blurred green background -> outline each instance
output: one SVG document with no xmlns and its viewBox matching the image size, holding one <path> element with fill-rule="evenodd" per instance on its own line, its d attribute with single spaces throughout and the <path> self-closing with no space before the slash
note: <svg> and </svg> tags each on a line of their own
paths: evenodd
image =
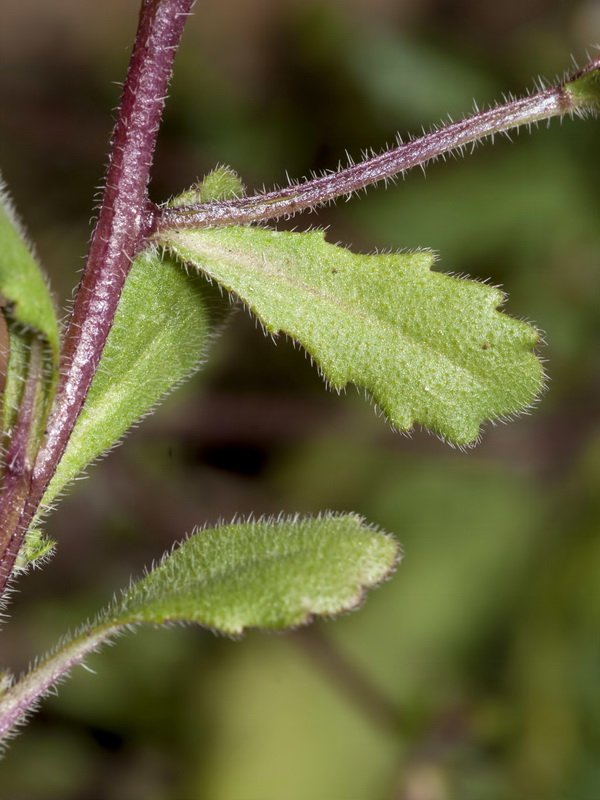
<svg viewBox="0 0 600 800">
<path fill-rule="evenodd" d="M 59 545 L 51 565 L 20 580 L 3 633 L 2 665 L 17 670 L 96 609 L 187 531 L 235 514 L 353 509 L 400 538 L 406 555 L 400 569 L 356 614 L 279 637 L 253 633 L 237 643 L 194 628 L 140 631 L 88 660 L 95 676 L 79 668 L 33 719 L 0 766 L 0 797 L 21 800 L 594 800 L 600 796 L 600 427 L 599 405 L 600 197 L 599 125 L 598 121 L 556 123 L 479 149 L 467 159 L 440 162 L 398 184 L 290 223 L 294 228 L 328 225 L 328 238 L 362 250 L 431 247 L 440 253 L 439 268 L 501 283 L 509 294 L 508 313 L 534 320 L 545 332 L 549 388 L 535 412 L 508 425 L 488 426 L 481 445 L 469 453 L 453 450 L 421 431 L 409 438 L 394 434 L 352 387 L 342 398 L 328 393 L 304 356 L 284 342 L 276 347 L 240 312 L 214 346 L 209 365 L 71 490 L 47 525 Z M 600 40 L 599 1 L 507 0 L 500 4 L 473 0 L 227 0 L 198 2 L 180 51 L 154 169 L 152 199 L 163 201 L 221 162 L 235 167 L 251 190 L 336 165 L 338 161 L 440 121 L 532 87 L 538 74 L 551 80 Z M 137 18 L 137 0 L 74 3 L 67 0 L 3 0 L 0 16 L 0 164 L 64 310 L 81 267 L 113 119 Z"/>
</svg>

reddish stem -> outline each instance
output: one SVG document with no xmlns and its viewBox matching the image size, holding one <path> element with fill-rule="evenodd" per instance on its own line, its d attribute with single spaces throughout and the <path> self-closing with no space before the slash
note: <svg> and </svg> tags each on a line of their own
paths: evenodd
<svg viewBox="0 0 600 800">
<path fill-rule="evenodd" d="M 165 207 L 159 210 L 156 217 L 156 234 L 159 241 L 161 231 L 241 224 L 272 220 L 316 207 L 341 196 L 348 195 L 371 184 L 394 177 L 418 165 L 422 166 L 447 152 L 460 150 L 469 144 L 498 133 L 568 113 L 585 113 L 587 109 L 586 99 L 580 99 L 569 91 L 574 82 L 585 75 L 598 72 L 600 68 L 600 59 L 596 59 L 563 83 L 541 91 L 531 96 L 509 102 L 438 129 L 341 170 L 270 192 L 236 199 L 174 208 Z"/>
<path fill-rule="evenodd" d="M 23 395 L 20 402 L 19 410 L 6 455 L 3 481 L 2 504 L 0 510 L 0 574 L 5 570 L 5 563 L 10 562 L 11 568 L 18 553 L 21 542 L 16 532 L 23 507 L 27 500 L 32 467 L 31 438 L 36 420 L 36 410 L 42 377 L 42 357 L 40 341 L 32 337 L 29 363 Z"/>
<path fill-rule="evenodd" d="M 83 404 L 99 362 L 131 263 L 143 245 L 151 226 L 147 189 L 156 139 L 174 59 L 186 20 L 194 0 L 143 0 L 134 47 L 123 91 L 121 105 L 114 133 L 103 198 L 83 277 L 79 286 L 73 310 L 64 339 L 60 379 L 54 407 L 43 443 L 34 466 L 29 497 L 13 536 L 12 552 L 0 557 L 0 595 L 4 589 L 24 534 L 63 453 Z"/>
</svg>

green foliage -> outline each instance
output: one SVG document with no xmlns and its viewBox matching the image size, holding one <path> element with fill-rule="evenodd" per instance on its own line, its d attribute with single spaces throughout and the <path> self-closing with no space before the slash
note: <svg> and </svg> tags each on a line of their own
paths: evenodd
<svg viewBox="0 0 600 800">
<path fill-rule="evenodd" d="M 215 324 L 222 312 L 220 299 L 201 276 L 187 273 L 171 258 L 151 249 L 141 254 L 134 262 L 124 288 L 113 326 L 106 343 L 101 362 L 66 450 L 44 497 L 44 504 L 50 504 L 63 487 L 90 462 L 117 442 L 133 423 L 153 408 L 159 399 L 200 366 Z"/>
<path fill-rule="evenodd" d="M 138 622 L 162 623 L 174 620 L 193 621 L 230 634 L 239 634 L 247 627 L 282 629 L 306 623 L 314 614 L 333 615 L 357 606 L 361 602 L 365 589 L 383 580 L 393 569 L 398 557 L 398 545 L 393 539 L 364 525 L 362 519 L 355 515 L 326 515 L 311 519 L 284 519 L 233 524 L 199 532 L 187 540 L 144 579 L 135 584 L 108 617 L 109 624 L 123 625 Z"/>
<path fill-rule="evenodd" d="M 299 342 L 317 362 L 328 382 L 338 391 L 350 381 L 368 390 L 394 426 L 407 431 L 417 422 L 457 445 L 469 445 L 477 439 L 482 421 L 514 414 L 530 404 L 543 386 L 543 369 L 532 351 L 540 336 L 534 328 L 497 311 L 505 298 L 497 288 L 431 271 L 435 256 L 427 251 L 405 254 L 358 255 L 325 242 L 323 232 L 289 233 L 247 227 L 173 232 L 161 234 L 162 239 L 185 263 L 191 263 L 240 297 L 273 335 L 283 332 Z"/>
<path fill-rule="evenodd" d="M 83 626 L 74 638 L 65 641 L 0 699 L 0 738 L 6 736 L 30 704 L 63 674 L 123 628 L 141 623 L 166 624 L 174 621 L 194 622 L 228 634 L 239 635 L 248 627 L 280 630 L 306 623 L 315 615 L 333 615 L 357 607 L 363 598 L 364 591 L 388 577 L 399 559 L 399 546 L 391 537 L 367 527 L 357 515 L 325 515 L 311 519 L 284 519 L 227 525 L 199 532 L 188 539 L 139 582 L 133 584 L 123 598 L 98 616 L 93 623 Z"/>
<path fill-rule="evenodd" d="M 567 83 L 565 88 L 567 93 L 581 106 L 596 112 L 600 112 L 600 60 L 597 60 L 594 68 L 588 70 L 580 77 Z"/>
<path fill-rule="evenodd" d="M 174 756 L 172 731 L 186 730 L 184 753 L 178 753 L 178 783 L 185 783 L 188 796 L 231 797 L 250 792 L 266 798 L 291 791 L 294 797 L 313 797 L 319 794 L 368 797 L 388 795 L 394 782 L 394 794 L 410 794 L 429 791 L 469 798 L 508 795 L 518 782 L 521 793 L 531 797 L 566 792 L 597 797 L 598 777 L 596 752 L 598 651 L 590 634 L 598 617 L 597 567 L 599 553 L 597 531 L 597 469 L 590 459 L 589 511 L 574 520 L 572 508 L 582 506 L 581 497 L 568 495 L 569 469 L 573 486 L 582 485 L 583 471 L 576 475 L 575 458 L 559 444 L 549 445 L 549 440 L 565 440 L 555 432 L 587 426 L 583 432 L 588 440 L 591 422 L 583 410 L 574 426 L 570 407 L 560 420 L 556 414 L 544 436 L 524 438 L 527 447 L 517 455 L 510 449 L 518 444 L 509 440 L 499 454 L 506 462 L 500 470 L 488 469 L 489 450 L 481 460 L 461 462 L 462 454 L 452 452 L 439 470 L 430 464 L 429 453 L 422 465 L 411 462 L 398 469 L 404 455 L 390 452 L 389 442 L 379 453 L 372 449 L 384 434 L 377 432 L 367 446 L 359 411 L 347 429 L 353 434 L 323 442 L 318 457 L 290 479 L 287 493 L 279 491 L 287 478 L 277 469 L 277 502 L 286 507 L 317 507 L 321 504 L 358 508 L 390 529 L 402 530 L 403 541 L 411 553 L 411 569 L 404 579 L 387 587 L 388 594 L 378 593 L 364 615 L 345 619 L 327 634 L 340 642 L 344 651 L 386 688 L 392 702 L 399 701 L 403 717 L 402 738 L 373 728 L 302 660 L 290 644 L 275 637 L 257 637 L 241 650 L 226 640 L 210 646 L 220 653 L 231 652 L 231 661 L 218 657 L 206 680 L 207 659 L 194 659 L 188 679 L 188 696 L 184 696 L 185 668 L 172 657 L 171 641 L 183 631 L 166 631 L 171 638 L 167 647 L 152 630 L 152 656 L 136 641 L 123 659 L 123 674 L 115 682 L 114 673 L 108 679 L 110 688 L 98 703 L 99 715 L 115 713 L 106 730 L 143 731 L 139 752 L 168 739 L 168 746 L 156 761 Z M 281 324 L 269 305 L 270 291 L 261 283 L 257 290 L 265 296 L 255 300 L 255 276 L 229 275 L 232 264 L 221 264 L 222 283 L 236 293 L 254 310 L 270 332 L 284 331 L 303 343 L 307 319 L 329 328 L 330 341 L 339 340 L 363 359 L 342 358 L 314 345 L 314 325 L 310 324 L 308 352 L 327 363 L 326 377 L 337 389 L 351 381 L 368 388 L 390 417 L 397 405 L 409 409 L 397 426 L 410 427 L 414 419 L 462 445 L 476 436 L 481 419 L 509 413 L 529 403 L 541 384 L 541 369 L 529 353 L 536 340 L 535 331 L 494 311 L 502 295 L 486 287 L 469 288 L 460 305 L 454 279 L 431 273 L 428 255 L 375 257 L 395 259 L 396 267 L 380 265 L 374 257 L 353 256 L 357 261 L 353 279 L 343 286 L 346 294 L 332 294 L 335 313 L 349 298 L 354 302 L 352 287 L 359 287 L 368 308 L 361 308 L 363 330 L 352 324 L 351 336 L 327 306 L 328 297 L 312 292 L 314 309 L 293 283 L 297 274 L 312 291 L 321 284 L 304 280 L 309 271 L 300 256 L 289 270 L 285 260 L 288 245 L 267 262 L 282 269 L 271 289 L 283 305 L 296 305 Z M 423 234 L 420 240 L 448 252 L 436 239 L 444 225 L 454 237 L 463 231 L 463 241 L 451 262 L 463 269 L 478 270 L 480 263 L 498 281 L 503 270 L 512 270 L 510 289 L 522 299 L 522 307 L 552 330 L 553 322 L 545 309 L 539 310 L 540 299 L 552 295 L 553 280 L 557 285 L 555 306 L 573 322 L 564 326 L 563 336 L 554 334 L 553 370 L 560 371 L 560 349 L 566 341 L 575 342 L 567 368 L 574 372 L 592 347 L 597 330 L 595 309 L 586 317 L 586 309 L 594 307 L 593 274 L 587 272 L 590 252 L 597 252 L 596 225 L 588 242 L 582 234 L 583 220 L 594 219 L 593 148 L 585 159 L 581 145 L 574 149 L 582 161 L 571 185 L 575 202 L 565 202 L 565 189 L 556 176 L 566 174 L 559 158 L 551 158 L 538 176 L 532 173 L 531 163 L 542 163 L 543 143 L 520 159 L 517 152 L 512 162 L 516 175 L 502 165 L 496 176 L 485 173 L 485 160 L 476 167 L 476 182 L 488 191 L 497 191 L 505 185 L 519 198 L 481 203 L 482 192 L 465 187 L 466 169 L 461 165 L 459 179 L 446 196 L 429 183 L 423 204 L 418 201 L 418 189 L 408 192 L 407 213 L 397 213 L 403 197 L 387 195 L 387 202 L 393 204 L 392 226 L 372 238 L 406 247 L 408 235 L 418 237 L 412 215 L 434 226 L 434 235 Z M 227 591 L 223 625 L 239 625 L 238 606 L 246 619 L 265 618 L 265 608 L 274 609 L 268 592 L 276 589 L 285 599 L 279 618 L 275 609 L 267 623 L 277 626 L 287 615 L 306 614 L 304 586 L 314 589 L 314 603 L 323 599 L 315 567 L 337 566 L 338 554 L 347 552 L 340 542 L 331 549 L 318 530 L 305 551 L 306 563 L 291 550 L 279 553 L 277 531 L 258 523 L 241 526 L 227 526 L 197 534 L 132 589 L 122 602 L 99 623 L 114 627 L 98 636 L 98 643 L 118 626 L 140 621 L 167 622 L 196 609 L 202 624 L 221 611 L 221 576 Z M 183 364 L 173 367 L 166 360 L 190 342 L 188 359 L 194 369 L 193 347 L 204 346 L 217 306 L 208 289 L 199 278 L 200 295 L 204 295 L 203 333 L 196 341 L 184 324 L 178 327 L 180 338 L 175 349 L 176 332 L 165 315 L 168 334 L 153 326 L 162 343 L 156 368 L 145 359 L 152 361 L 154 339 L 146 319 L 137 332 L 138 315 L 152 314 L 154 299 L 137 286 L 122 338 L 114 331 L 101 366 L 105 380 L 98 376 L 85 409 L 95 420 L 78 424 L 75 444 L 65 457 L 62 483 L 45 497 L 47 502 L 84 465 L 119 438 L 127 427 L 159 399 L 159 385 L 165 392 L 184 375 Z M 389 85 L 380 87 L 378 104 L 393 105 L 405 120 L 407 107 L 421 123 L 426 104 L 447 103 L 447 91 L 440 90 L 446 75 L 453 74 L 446 87 L 472 94 L 473 78 L 484 74 L 480 64 L 463 72 L 468 80 L 460 81 L 461 71 L 447 69 L 453 58 L 458 65 L 462 58 L 445 52 L 437 61 L 438 72 L 430 82 L 433 91 L 423 91 L 433 56 L 416 46 L 411 57 L 415 70 L 400 70 L 411 77 L 406 88 L 414 93 L 412 105 L 404 92 L 398 92 L 397 64 L 388 72 Z M 309 116 L 318 117 L 315 93 L 306 91 L 304 80 L 298 97 L 293 97 L 293 81 L 279 78 L 286 93 L 286 103 L 273 103 L 273 110 L 286 105 L 294 116 L 285 136 L 271 118 L 264 131 L 245 122 L 238 111 L 238 125 L 229 125 L 231 142 L 250 151 L 252 168 L 259 170 L 261 147 L 268 169 L 275 171 L 280 139 L 289 142 L 294 132 L 311 155 L 321 149 L 310 142 L 311 126 L 297 123 Z M 66 788 L 49 788 L 46 777 L 76 783 L 78 759 L 88 758 L 86 737 L 80 736 L 68 741 L 45 723 L 34 758 L 25 758 L 21 764 L 45 763 L 49 770 L 20 770 L 18 787 L 7 792 L 23 793 L 23 779 L 43 774 L 40 795 L 71 796 Z M 4 408 L 5 431 L 13 425 L 25 378 L 31 370 L 31 353 L 41 342 L 30 324 L 24 334 L 22 323 L 12 324 L 8 302 L 10 365 Z M 201 232 L 201 255 L 190 259 L 201 266 L 212 258 L 215 242 L 221 247 L 234 243 L 228 255 L 231 261 L 247 261 L 249 250 L 261 259 L 266 251 L 275 252 L 269 241 L 283 235 L 241 229 L 230 240 L 224 232 Z M 170 202 L 171 207 L 243 195 L 243 187 L 233 172 L 223 168 L 211 173 L 202 183 Z M 349 98 L 347 115 L 326 104 L 327 132 L 337 125 L 345 136 L 340 146 L 346 146 L 349 131 L 359 143 L 361 123 L 372 136 L 372 122 L 358 109 L 355 92 L 336 91 L 336 96 Z M 371 347 L 379 329 L 390 323 L 386 313 L 397 306 L 411 323 L 405 328 L 399 325 L 405 359 Z M 216 158 L 226 154 L 227 126 L 219 127 L 230 93 L 218 86 L 215 114 L 202 103 L 202 115 L 211 119 L 210 135 L 202 122 L 201 135 L 213 136 L 219 148 Z M 365 73 L 375 58 L 382 59 L 381 32 L 374 29 L 372 51 L 348 41 L 346 69 Z M 565 90 L 582 105 L 598 104 L 598 69 L 573 82 Z M 462 397 L 461 368 L 476 382 L 482 372 L 474 367 L 493 361 L 489 387 L 474 409 L 472 393 Z M 446 397 L 437 390 L 446 378 L 444 356 L 434 345 L 449 338 L 467 362 L 450 363 L 449 373 L 456 373 Z M 394 284 L 397 273 L 417 281 L 420 271 L 435 278 L 424 277 L 414 307 Z M 317 30 L 329 63 L 342 73 L 340 53 L 332 46 L 331 30 L 310 23 L 306 33 Z M 550 229 L 564 233 L 577 224 L 573 241 L 565 241 L 564 252 L 547 259 L 543 248 L 553 247 Z M 130 749 L 128 785 L 134 785 L 133 769 L 139 769 L 139 780 L 149 782 L 148 764 L 143 757 L 135 759 L 135 743 Z M 76 701 L 63 705 L 59 723 L 63 725 L 65 707 L 73 713 L 70 721 L 83 720 L 90 710 L 75 691 Z M 31 534 L 21 554 L 27 560 L 42 554 L 47 546 L 39 536 Z M 197 754 L 206 751 L 205 733 L 198 724 L 200 693 L 205 694 L 201 717 L 210 733 L 210 765 Z M 511 255 L 521 229 L 525 230 L 531 249 L 518 260 Z M 371 199 L 361 206 L 361 224 L 345 224 L 364 240 L 368 204 L 378 202 Z M 140 676 L 146 668 L 159 702 L 149 705 Z M 378 295 L 387 304 L 383 315 L 372 323 L 370 300 Z M 375 369 L 390 370 L 403 392 L 375 378 Z M 331 262 L 323 254 L 332 246 L 317 241 L 315 269 Z M 355 517 L 343 517 L 347 530 L 368 533 Z M 189 287 L 172 295 L 173 308 L 188 301 Z M 405 352 L 413 343 L 425 351 L 422 364 Z M 152 273 L 166 266 L 157 258 L 144 275 L 152 288 Z M 473 318 L 473 307 L 481 309 L 474 331 L 459 327 Z M 354 270 L 344 261 L 340 271 L 337 255 L 332 267 L 334 276 Z M 536 452 L 541 456 L 516 472 L 513 465 Z M 251 552 L 260 551 L 256 563 L 248 558 L 245 536 L 252 536 Z M 260 719 L 260 736 L 248 746 L 247 730 L 255 728 Z M 522 374 L 513 376 L 511 348 L 517 353 Z M 407 387 L 415 379 L 423 384 L 414 396 L 405 397 Z M 555 197 L 556 225 L 549 224 L 548 204 Z M 360 563 L 348 559 L 345 578 L 350 579 L 354 566 L 358 577 Z M 480 210 L 487 209 L 492 230 L 486 230 L 481 221 Z M 388 56 L 394 56 L 400 49 L 390 34 Z M 469 218 L 469 226 L 455 225 L 453 215 Z M 291 534 L 317 521 L 289 525 Z M 387 225 L 379 207 L 374 215 L 378 226 Z M 530 283 L 530 294 L 515 290 L 519 282 Z M 530 267 L 535 262 L 544 266 L 544 278 Z M 299 318 L 298 335 L 285 326 Z M 192 567 L 218 565 L 222 568 L 200 570 L 199 576 Z M 424 386 L 434 386 L 436 398 L 424 394 Z M 543 487 L 534 480 L 536 468 L 543 474 Z M 260 92 L 272 98 L 275 92 L 263 85 Z M 46 604 L 38 613 L 45 623 L 48 618 Z M 453 735 L 440 737 L 450 721 Z M 194 311 L 189 316 L 189 325 L 202 316 Z M 136 671 L 135 686 L 128 680 L 133 666 Z M 108 677 L 104 674 L 94 679 L 95 688 Z M 371 34 L 360 29 L 357 43 Z M 134 357 L 129 359 L 133 343 L 140 345 Z M 175 482 L 174 475 L 165 475 L 160 482 Z M 420 367 L 411 376 L 408 361 Z M 486 335 L 488 326 L 496 330 L 496 338 Z M 448 317 L 457 323 L 447 334 Z M 197 92 L 186 101 L 193 109 Z M 419 333 L 406 342 L 407 330 Z M 0 695 L 7 685 L 0 674 Z M 582 527 L 590 528 L 587 537 L 580 536 Z M 179 710 L 184 719 L 168 718 Z M 316 72 L 330 75 L 318 63 Z M 164 684 L 156 677 L 162 666 Z M 361 579 L 357 577 L 356 590 L 360 596 Z M 243 159 L 230 155 L 232 162 L 243 163 Z M 389 121 L 389 107 L 380 115 Z M 331 279 L 328 289 L 343 281 Z M 387 294 L 387 279 L 395 290 Z M 548 478 L 556 491 L 548 493 Z M 411 51 L 403 40 L 401 52 Z M 438 300 L 443 309 L 430 309 Z M 400 758 L 402 778 L 396 775 Z M 89 642 L 87 631 L 79 642 Z M 510 680 L 499 680 L 498 675 L 509 675 Z M 171 270 L 181 274 L 173 260 Z M 140 536 L 152 534 L 146 526 Z M 540 513 L 549 496 L 550 506 Z M 350 603 L 356 595 L 348 588 Z M 443 365 L 431 366 L 437 357 Z M 379 69 L 373 83 L 381 81 Z M 257 243 L 248 249 L 245 240 Z M 321 580 L 330 580 L 324 569 Z M 593 191 L 586 191 L 584 177 Z M 248 136 L 238 135 L 243 126 Z M 546 698 L 553 697 L 550 710 Z M 278 555 L 272 564 L 273 548 Z M 573 212 L 578 202 L 581 213 Z M 376 278 L 370 290 L 372 272 Z M 385 574 L 383 559 L 379 570 Z M 159 304 L 161 314 L 167 304 Z M 168 702 L 174 695 L 179 702 Z"/>
<path fill-rule="evenodd" d="M 44 337 L 50 346 L 54 364 L 58 364 L 59 340 L 58 325 L 52 300 L 42 272 L 26 243 L 10 205 L 3 185 L 0 180 L 0 294 L 3 300 L 5 314 L 23 327 L 33 329 Z"/>
<path fill-rule="evenodd" d="M 41 369 L 43 380 L 38 393 L 32 445 L 38 440 L 51 399 L 58 365 L 59 349 L 59 330 L 53 303 L 44 276 L 25 240 L 0 177 L 0 310 L 6 321 L 8 341 L 8 362 L 6 372 L 6 383 L 2 400 L 2 429 L 7 435 L 15 424 L 29 369 Z M 39 348 L 42 352 L 41 364 L 37 364 L 33 350 Z"/>
<path fill-rule="evenodd" d="M 25 569 L 33 563 L 38 562 L 37 566 L 48 556 L 52 553 L 56 544 L 54 540 L 47 538 L 37 526 L 33 526 L 28 531 L 15 563 L 15 569 Z"/>
<path fill-rule="evenodd" d="M 102 359 L 65 452 L 44 497 L 44 504 L 49 505 L 66 484 L 88 464 L 118 441 L 133 423 L 151 410 L 163 396 L 200 367 L 213 331 L 226 312 L 218 293 L 199 274 L 186 272 L 175 259 L 150 247 L 135 259 L 126 282 L 112 328 L 103 351 Z M 237 174 L 227 168 L 217 168 L 187 194 L 205 199 L 223 199 L 244 192 Z M 173 202 L 178 204 L 185 194 Z"/>
<path fill-rule="evenodd" d="M 174 207 L 197 204 L 239 197 L 244 195 L 244 187 L 237 173 L 230 168 L 225 166 L 217 167 L 204 177 L 202 181 L 192 188 L 171 200 L 168 204 L 169 207 Z"/>
<path fill-rule="evenodd" d="M 31 348 L 32 332 L 20 330 L 7 320 L 7 347 L 8 345 L 6 372 L 5 385 L 2 397 L 2 429 L 5 435 L 3 446 L 7 447 L 9 442 L 9 435 L 16 422 L 25 387 L 25 381 L 28 373 Z"/>
</svg>

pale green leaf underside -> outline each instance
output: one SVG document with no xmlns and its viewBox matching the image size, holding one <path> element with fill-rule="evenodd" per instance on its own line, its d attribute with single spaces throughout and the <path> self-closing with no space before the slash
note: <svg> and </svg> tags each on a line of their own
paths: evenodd
<svg viewBox="0 0 600 800">
<path fill-rule="evenodd" d="M 188 274 L 171 257 L 159 255 L 156 250 L 149 250 L 140 255 L 132 264 L 100 364 L 66 450 L 44 498 L 44 505 L 49 505 L 66 483 L 76 476 L 86 465 L 117 442 L 133 423 L 155 406 L 159 399 L 198 367 L 206 350 L 220 298 L 215 298 L 215 290 L 198 274 Z"/>
<path fill-rule="evenodd" d="M 0 179 L 0 295 L 8 306 L 11 319 L 23 326 L 38 332 L 46 339 L 50 346 L 54 363 L 58 364 L 59 340 L 58 324 L 52 300 L 42 272 L 25 241 Z"/>
<path fill-rule="evenodd" d="M 196 266 L 242 299 L 272 334 L 283 332 L 299 342 L 317 362 L 328 382 L 338 390 L 350 382 L 367 389 L 395 427 L 408 431 L 417 422 L 455 444 L 466 445 L 476 441 L 482 421 L 517 414 L 534 400 L 543 385 L 543 367 L 532 352 L 540 337 L 535 329 L 498 311 L 505 297 L 497 288 L 431 271 L 434 259 L 433 253 L 358 255 L 325 242 L 323 232 L 291 233 L 242 226 L 191 231 L 163 231 L 161 238 L 181 259 Z"/>
<path fill-rule="evenodd" d="M 291 520 L 261 521 L 227 525 L 193 535 L 146 577 L 134 585 L 108 617 L 108 624 L 127 624 L 137 622 L 163 623 L 173 620 L 193 621 L 229 634 L 238 634 L 248 627 L 280 629 L 302 624 L 315 614 L 332 615 L 357 606 L 362 600 L 365 589 L 383 580 L 393 569 L 398 557 L 398 545 L 393 539 L 364 525 L 362 519 L 355 514 Z"/>
</svg>

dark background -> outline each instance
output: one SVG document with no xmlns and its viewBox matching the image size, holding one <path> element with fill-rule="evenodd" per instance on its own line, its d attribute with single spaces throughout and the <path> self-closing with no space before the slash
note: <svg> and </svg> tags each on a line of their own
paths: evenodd
<svg viewBox="0 0 600 800">
<path fill-rule="evenodd" d="M 549 390 L 531 416 L 487 429 L 480 447 L 464 454 L 419 431 L 410 438 L 394 434 L 352 387 L 341 398 L 327 392 L 303 355 L 282 341 L 276 347 L 240 312 L 214 347 L 209 365 L 71 490 L 46 527 L 59 544 L 51 565 L 20 580 L 3 633 L 2 665 L 18 670 L 91 613 L 193 527 L 240 514 L 353 509 L 399 537 L 406 551 L 403 565 L 358 613 L 283 637 L 253 633 L 236 643 L 197 629 L 143 630 L 88 660 L 96 675 L 79 668 L 33 719 L 0 766 L 0 796 L 17 800 L 447 800 L 588 799 L 600 797 L 600 426 L 599 422 L 600 170 L 597 121 L 557 123 L 480 148 L 469 158 L 434 165 L 396 185 L 292 222 L 298 228 L 329 225 L 328 239 L 362 250 L 431 247 L 440 253 L 439 268 L 501 283 L 509 294 L 508 313 L 534 320 L 546 333 Z M 163 201 L 221 162 L 232 165 L 251 190 L 326 168 L 404 135 L 502 98 L 531 89 L 538 74 L 552 81 L 600 39 L 600 2 L 433 0 L 325 2 L 265 0 L 198 2 L 179 55 L 154 169 L 152 199 Z M 137 18 L 135 0 L 74 3 L 67 0 L 4 0 L 0 12 L 0 165 L 64 310 L 85 252 L 112 123 Z"/>
</svg>

